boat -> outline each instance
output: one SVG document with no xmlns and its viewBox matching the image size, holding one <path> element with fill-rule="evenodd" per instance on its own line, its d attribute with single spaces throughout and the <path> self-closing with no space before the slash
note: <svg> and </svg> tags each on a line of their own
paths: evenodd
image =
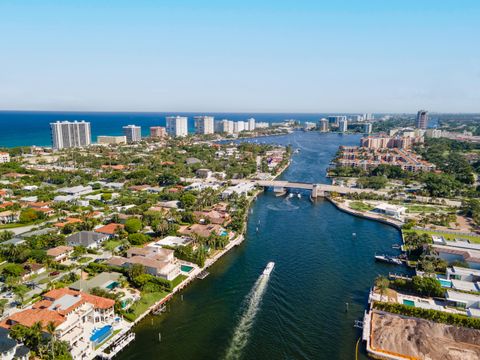
<svg viewBox="0 0 480 360">
<path fill-rule="evenodd" d="M 288 198 L 292 198 L 293 197 L 293 193 L 289 193 L 288 196 Z"/>
<path fill-rule="evenodd" d="M 391 264 L 400 265 L 402 264 L 402 260 L 399 259 L 399 258 L 386 255 L 375 255 L 375 260 L 378 261 L 387 263 Z"/>
<path fill-rule="evenodd" d="M 204 270 L 198 274 L 197 277 L 197 278 L 202 280 L 206 278 L 209 274 L 210 273 L 205 270 Z"/>
<path fill-rule="evenodd" d="M 301 194 L 299 193 L 297 194 L 297 198 L 301 199 L 299 198 L 301 198 Z"/>
<path fill-rule="evenodd" d="M 401 249 L 402 247 L 402 245 L 398 244 L 393 244 L 392 247 L 394 249 Z"/>
<path fill-rule="evenodd" d="M 275 263 L 273 262 L 269 262 L 263 272 L 263 275 L 269 275 L 272 271 L 275 265 Z"/>
</svg>

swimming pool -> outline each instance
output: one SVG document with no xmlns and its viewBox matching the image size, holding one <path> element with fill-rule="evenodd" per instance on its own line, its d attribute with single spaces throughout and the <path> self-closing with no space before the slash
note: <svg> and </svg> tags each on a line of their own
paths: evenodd
<svg viewBox="0 0 480 360">
<path fill-rule="evenodd" d="M 415 307 L 415 302 L 411 300 L 403 299 L 403 304 L 407 306 Z"/>
<path fill-rule="evenodd" d="M 107 325 L 99 329 L 94 330 L 91 337 L 90 338 L 91 341 L 97 344 L 99 344 L 110 336 L 112 332 L 112 327 L 111 325 Z"/>
<path fill-rule="evenodd" d="M 188 274 L 191 270 L 192 272 L 193 267 L 186 265 L 181 265 L 181 271 L 183 272 L 187 272 Z"/>
<path fill-rule="evenodd" d="M 220 235 L 221 236 L 228 236 L 228 232 L 225 230 L 223 230 Z"/>
<path fill-rule="evenodd" d="M 453 287 L 452 286 L 452 284 L 451 280 L 449 280 L 438 278 L 440 279 L 437 279 L 440 283 L 442 287 L 449 288 Z"/>
<path fill-rule="evenodd" d="M 119 286 L 120 285 L 119 282 L 115 281 L 113 281 L 105 287 L 108 288 L 106 289 L 112 290 Z"/>
</svg>

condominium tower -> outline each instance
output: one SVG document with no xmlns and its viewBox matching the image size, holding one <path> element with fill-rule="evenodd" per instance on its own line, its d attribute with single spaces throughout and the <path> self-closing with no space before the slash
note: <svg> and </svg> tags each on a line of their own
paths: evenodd
<svg viewBox="0 0 480 360">
<path fill-rule="evenodd" d="M 81 121 L 76 121 L 72 122 L 68 121 L 56 122 L 50 124 L 51 129 L 52 145 L 54 149 L 58 149 L 80 147 L 87 146 L 91 144 L 91 131 L 89 122 Z"/>
<path fill-rule="evenodd" d="M 166 137 L 167 133 L 166 134 L 166 129 L 165 127 L 157 126 L 153 126 L 155 127 L 150 127 L 150 137 L 153 138 L 161 139 Z"/>
<path fill-rule="evenodd" d="M 428 112 L 425 110 L 420 110 L 419 112 L 418 110 L 416 121 L 416 128 L 425 130 L 427 128 L 428 124 Z"/>
<path fill-rule="evenodd" d="M 198 134 L 213 134 L 214 132 L 214 117 L 210 116 L 196 116 L 194 117 L 195 125 L 195 132 Z"/>
<path fill-rule="evenodd" d="M 322 118 L 319 122 L 319 130 L 322 132 L 328 132 L 329 130 L 329 121 L 326 119 Z"/>
<path fill-rule="evenodd" d="M 170 117 L 166 117 L 166 130 L 169 135 L 173 137 L 184 137 L 188 135 L 188 119 L 187 117 L 175 116 L 168 116 Z"/>
<path fill-rule="evenodd" d="M 339 131 L 342 132 L 346 132 L 348 128 L 348 121 L 345 117 L 345 119 L 340 120 L 338 124 L 339 128 Z"/>
<path fill-rule="evenodd" d="M 123 127 L 123 133 L 128 143 L 132 143 L 136 142 L 141 141 L 141 128 L 140 126 L 132 125 L 128 125 Z"/>
</svg>

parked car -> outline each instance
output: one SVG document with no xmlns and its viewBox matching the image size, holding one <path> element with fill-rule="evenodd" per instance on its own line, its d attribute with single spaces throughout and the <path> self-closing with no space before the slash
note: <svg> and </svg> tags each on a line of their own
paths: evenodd
<svg viewBox="0 0 480 360">
<path fill-rule="evenodd" d="M 58 271 L 54 271 L 50 273 L 49 276 L 56 276 L 60 274 L 60 272 Z"/>
</svg>

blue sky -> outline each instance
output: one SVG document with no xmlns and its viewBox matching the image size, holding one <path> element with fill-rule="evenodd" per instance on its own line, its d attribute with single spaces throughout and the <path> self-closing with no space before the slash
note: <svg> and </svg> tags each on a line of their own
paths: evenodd
<svg viewBox="0 0 480 360">
<path fill-rule="evenodd" d="M 480 112 L 480 0 L 414 0 L 249 1 L 177 0 L 173 1 L 71 0 L 14 1 L 0 0 L 0 109 L 142 111 L 305 112 L 413 112 L 420 108 L 441 112 Z"/>
</svg>

